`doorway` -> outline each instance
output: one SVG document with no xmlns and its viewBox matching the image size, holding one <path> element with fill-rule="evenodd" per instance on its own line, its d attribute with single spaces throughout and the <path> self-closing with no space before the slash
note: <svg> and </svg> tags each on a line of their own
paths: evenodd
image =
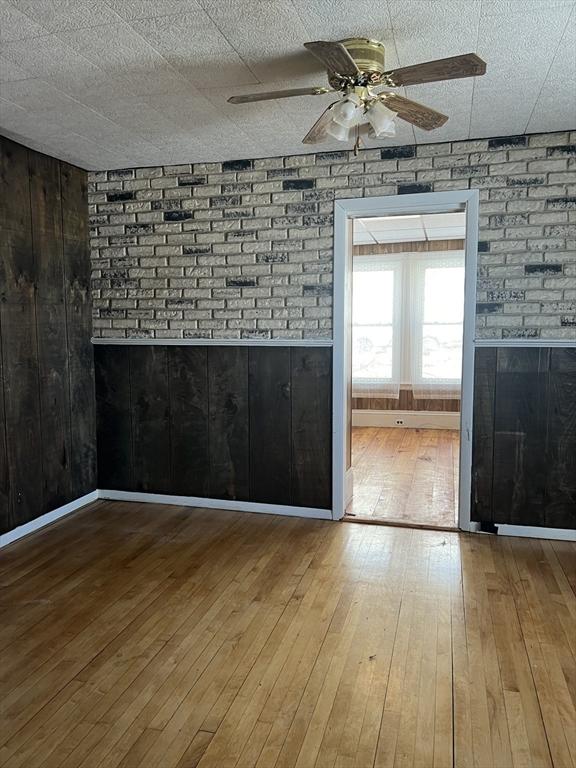
<svg viewBox="0 0 576 768">
<path fill-rule="evenodd" d="M 478 192 L 464 191 L 338 201 L 335 205 L 334 452 L 334 517 L 348 520 L 470 530 L 470 492 L 474 323 Z"/>
</svg>

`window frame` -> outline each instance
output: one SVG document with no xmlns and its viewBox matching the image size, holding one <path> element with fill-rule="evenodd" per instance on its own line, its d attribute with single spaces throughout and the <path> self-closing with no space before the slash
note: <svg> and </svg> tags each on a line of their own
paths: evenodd
<svg viewBox="0 0 576 768">
<path fill-rule="evenodd" d="M 392 324 L 392 376 L 388 378 L 370 379 L 364 383 L 352 376 L 352 397 L 399 397 L 390 393 L 396 382 L 397 388 L 408 387 L 413 390 L 419 388 L 428 388 L 432 399 L 447 388 L 456 392 L 461 391 L 461 377 L 441 379 L 435 395 L 433 380 L 423 376 L 424 299 L 426 268 L 440 262 L 455 261 L 454 266 L 465 268 L 464 251 L 445 251 L 411 252 L 396 254 L 374 254 L 353 256 L 352 270 L 353 274 L 358 263 L 385 265 L 385 269 L 373 271 L 394 271 Z M 416 358 L 418 362 L 418 377 L 414 371 Z M 352 333 L 356 326 L 352 310 Z M 412 316 L 412 303 L 419 314 Z M 416 293 L 417 301 L 411 303 L 411 297 Z M 443 323 L 443 325 L 457 325 L 456 323 Z M 354 345 L 352 345 L 352 359 L 354 352 Z M 378 384 L 382 387 L 379 395 Z M 463 320 L 458 326 L 463 328 Z M 459 394 L 454 394 L 454 398 L 459 398 Z"/>
</svg>

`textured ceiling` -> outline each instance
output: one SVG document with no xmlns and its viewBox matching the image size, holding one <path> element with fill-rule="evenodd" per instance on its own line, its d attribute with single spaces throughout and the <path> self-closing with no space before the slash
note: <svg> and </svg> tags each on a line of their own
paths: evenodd
<svg viewBox="0 0 576 768">
<path fill-rule="evenodd" d="M 372 145 L 418 143 L 559 130 L 576 127 L 576 0 L 0 0 L 0 131 L 32 147 L 87 168 L 95 169 L 283 155 L 308 151 L 300 141 L 319 114 L 333 99 L 333 94 L 240 106 L 225 103 L 230 94 L 325 83 L 325 73 L 302 47 L 304 41 L 361 35 L 384 41 L 389 68 L 474 51 L 487 61 L 488 73 L 480 78 L 408 87 L 401 92 L 451 116 L 444 128 L 428 133 L 401 122 L 395 140 L 380 140 Z M 321 147 L 334 150 L 345 145 L 333 141 Z"/>
<path fill-rule="evenodd" d="M 353 241 L 355 245 L 366 244 L 397 243 L 436 240 L 465 239 L 465 212 L 460 212 L 422 215 L 410 215 L 362 218 L 353 220 Z"/>
</svg>

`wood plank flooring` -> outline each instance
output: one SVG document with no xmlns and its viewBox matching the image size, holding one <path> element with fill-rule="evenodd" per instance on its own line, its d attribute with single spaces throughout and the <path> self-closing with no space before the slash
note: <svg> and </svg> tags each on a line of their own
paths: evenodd
<svg viewBox="0 0 576 768">
<path fill-rule="evenodd" d="M 456 528 L 459 468 L 459 432 L 454 430 L 353 427 L 352 432 L 352 465 L 354 472 L 354 494 L 346 513 L 352 518 L 362 518 L 416 525 L 426 525 L 450 528 Z"/>
<path fill-rule="evenodd" d="M 305 519 L 101 501 L 8 548 L 0 554 L 2 695 L 0 764 L 6 768 L 294 768 L 574 768 L 576 764 L 576 544 L 392 527 L 349 525 Z"/>
</svg>

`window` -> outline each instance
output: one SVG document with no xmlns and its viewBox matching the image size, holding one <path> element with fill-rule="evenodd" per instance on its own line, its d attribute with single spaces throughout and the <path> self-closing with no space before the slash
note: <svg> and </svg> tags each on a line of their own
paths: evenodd
<svg viewBox="0 0 576 768">
<path fill-rule="evenodd" d="M 416 398 L 459 398 L 462 356 L 462 331 L 464 304 L 464 259 L 462 251 L 441 253 L 422 253 L 402 254 L 402 261 L 385 255 L 355 257 L 353 273 L 353 374 L 353 396 L 398 397 L 400 385 L 411 386 Z"/>
<path fill-rule="evenodd" d="M 378 257 L 356 257 L 354 261 L 352 349 L 353 387 L 356 392 L 368 395 L 374 390 L 382 396 L 397 397 L 398 385 L 397 365 L 398 327 L 398 302 L 400 266 L 389 262 L 384 262 Z"/>
</svg>

